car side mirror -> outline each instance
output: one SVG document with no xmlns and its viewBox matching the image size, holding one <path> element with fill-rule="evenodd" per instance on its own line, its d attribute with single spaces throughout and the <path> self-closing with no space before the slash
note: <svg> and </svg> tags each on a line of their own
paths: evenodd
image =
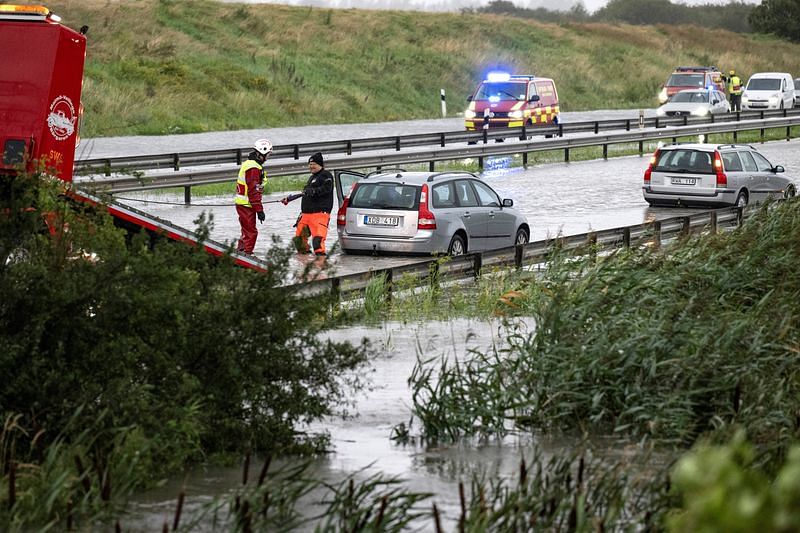
<svg viewBox="0 0 800 533">
<path fill-rule="evenodd" d="M 470 96 L 467 96 L 466 100 L 467 102 L 471 102 L 473 99 L 473 95 L 468 95 Z"/>
<path fill-rule="evenodd" d="M 540 96 L 538 94 L 534 94 L 536 95 L 532 95 L 529 99 L 529 102 L 536 102 L 540 100 Z"/>
<path fill-rule="evenodd" d="M 785 171 L 784 167 L 780 165 L 777 165 L 771 170 L 775 173 L 781 173 Z"/>
<path fill-rule="evenodd" d="M 713 106 L 714 105 L 719 104 L 719 100 L 716 100 L 716 99 L 712 101 Z"/>
<path fill-rule="evenodd" d="M 505 207 L 512 207 L 513 205 L 513 200 L 508 198 L 502 200 L 502 206 Z"/>
</svg>

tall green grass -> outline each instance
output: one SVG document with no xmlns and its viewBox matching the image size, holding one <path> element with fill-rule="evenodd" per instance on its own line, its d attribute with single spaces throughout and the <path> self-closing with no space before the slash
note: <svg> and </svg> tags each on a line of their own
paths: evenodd
<svg viewBox="0 0 800 533">
<path fill-rule="evenodd" d="M 651 27 L 590 23 L 555 24 L 489 14 L 346 10 L 255 4 L 240 5 L 202 0 L 138 0 L 131 2 L 56 0 L 47 4 L 71 27 L 89 26 L 84 106 L 83 137 L 179 133 L 315 124 L 367 122 L 440 117 L 439 89 L 445 88 L 451 117 L 463 111 L 465 100 L 487 70 L 498 67 L 555 78 L 563 110 L 652 107 L 661 84 L 677 64 L 711 63 L 746 74 L 758 71 L 797 71 L 800 46 L 775 39 L 695 27 L 667 26 Z"/>
</svg>

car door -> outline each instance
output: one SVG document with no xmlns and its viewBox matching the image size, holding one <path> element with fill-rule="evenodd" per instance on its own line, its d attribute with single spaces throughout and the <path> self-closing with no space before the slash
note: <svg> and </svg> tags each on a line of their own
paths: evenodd
<svg viewBox="0 0 800 533">
<path fill-rule="evenodd" d="M 748 189 L 749 193 L 749 203 L 764 201 L 765 196 L 765 189 L 767 185 L 766 176 L 761 173 L 757 164 L 754 158 L 754 153 L 748 150 L 741 150 L 739 153 L 744 170 L 743 175 L 742 185 Z"/>
<path fill-rule="evenodd" d="M 477 195 L 470 181 L 466 179 L 455 180 L 454 186 L 456 193 L 456 201 L 459 208 L 458 213 L 467 232 L 468 238 L 468 249 L 471 251 L 481 250 L 485 249 L 485 244 L 488 227 L 488 210 L 481 208 Z"/>
<path fill-rule="evenodd" d="M 339 206 L 341 206 L 345 196 L 348 196 L 354 184 L 364 178 L 365 174 L 349 170 L 334 170 L 334 179 L 336 192 Z"/>
<path fill-rule="evenodd" d="M 757 166 L 758 172 L 758 177 L 760 185 L 760 201 L 764 201 L 775 191 L 782 189 L 782 188 L 778 183 L 779 179 L 773 171 L 773 166 L 764 156 L 757 152 L 751 152 Z"/>
<path fill-rule="evenodd" d="M 492 249 L 511 245 L 513 236 L 516 228 L 514 226 L 516 220 L 514 215 L 503 209 L 502 205 L 502 201 L 497 193 L 486 184 L 477 180 L 472 180 L 472 184 L 475 188 L 482 209 L 486 209 L 488 218 L 487 235 L 485 249 Z"/>
</svg>

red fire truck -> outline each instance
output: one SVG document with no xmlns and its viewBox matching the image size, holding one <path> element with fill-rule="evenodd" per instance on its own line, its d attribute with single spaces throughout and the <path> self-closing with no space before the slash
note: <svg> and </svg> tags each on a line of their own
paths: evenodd
<svg viewBox="0 0 800 533">
<path fill-rule="evenodd" d="M 2 150 L 1 173 L 42 171 L 72 183 L 75 152 L 78 145 L 82 112 L 81 95 L 86 48 L 86 25 L 78 32 L 61 24 L 60 18 L 44 6 L 0 4 L 0 146 Z M 198 236 L 192 232 L 115 201 L 105 202 L 72 186 L 69 194 L 78 200 L 97 205 L 105 205 L 117 224 L 129 231 L 147 231 L 152 235 L 164 235 L 175 240 L 197 244 Z M 263 271 L 266 265 L 261 261 L 247 256 L 235 255 L 236 264 Z M 224 245 L 209 240 L 202 242 L 206 250 L 215 255 L 223 255 L 227 250 Z"/>
</svg>

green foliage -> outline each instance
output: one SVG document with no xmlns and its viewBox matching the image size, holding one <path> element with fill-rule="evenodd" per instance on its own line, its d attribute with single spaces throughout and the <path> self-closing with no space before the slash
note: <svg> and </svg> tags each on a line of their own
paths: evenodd
<svg viewBox="0 0 800 533">
<path fill-rule="evenodd" d="M 753 9 L 749 16 L 749 21 L 755 30 L 763 33 L 774 34 L 794 42 L 800 42 L 800 4 L 793 0 L 764 0 Z"/>
<path fill-rule="evenodd" d="M 295 427 L 333 413 L 351 387 L 358 387 L 357 369 L 366 361 L 366 347 L 320 340 L 330 301 L 291 294 L 283 285 L 290 251 L 276 248 L 270 253 L 268 273 L 259 273 L 234 266 L 229 256 L 215 257 L 196 247 L 141 235 L 127 239 L 107 214 L 63 195 L 57 184 L 39 175 L 4 177 L 0 222 L 0 375 L 6 376 L 0 389 L 0 414 L 19 414 L 16 425 L 30 429 L 16 441 L 31 444 L 35 434 L 38 449 L 50 450 L 49 446 L 80 446 L 82 436 L 91 431 L 92 446 L 105 452 L 103 457 L 119 454 L 134 441 L 151 480 L 209 454 L 252 451 L 271 452 L 296 450 L 298 445 L 318 446 L 326 442 L 324 435 L 304 439 Z"/>
<path fill-rule="evenodd" d="M 669 531 L 709 531 L 747 532 L 752 531 L 774 532 L 797 531 L 800 527 L 800 446 L 796 445 L 791 448 L 785 462 L 780 467 L 774 479 L 763 471 L 756 462 L 757 456 L 753 445 L 745 440 L 744 432 L 738 432 L 729 444 L 713 446 L 707 443 L 698 446 L 691 452 L 680 459 L 672 470 L 673 491 L 681 501 L 680 507 L 673 512 L 668 521 Z"/>
</svg>

